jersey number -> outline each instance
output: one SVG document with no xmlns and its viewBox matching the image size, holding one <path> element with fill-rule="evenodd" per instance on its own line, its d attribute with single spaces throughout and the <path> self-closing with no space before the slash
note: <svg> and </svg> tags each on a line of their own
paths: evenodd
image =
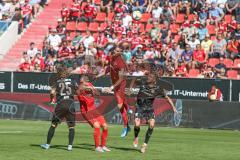
<svg viewBox="0 0 240 160">
<path fill-rule="evenodd" d="M 72 88 L 70 86 L 71 84 L 70 83 L 66 83 L 62 82 L 63 83 L 59 83 L 60 90 L 60 94 L 61 96 L 70 95 L 72 94 Z"/>
</svg>

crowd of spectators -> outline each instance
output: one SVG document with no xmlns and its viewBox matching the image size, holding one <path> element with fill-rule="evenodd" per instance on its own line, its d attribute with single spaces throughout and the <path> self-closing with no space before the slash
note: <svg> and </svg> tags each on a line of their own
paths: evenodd
<svg viewBox="0 0 240 160">
<path fill-rule="evenodd" d="M 61 12 L 62 18 L 58 20 L 57 26 L 49 26 L 49 33 L 43 43 L 43 47 L 39 50 L 34 47 L 34 43 L 31 43 L 28 51 L 23 53 L 22 62 L 20 66 L 20 70 L 25 71 L 48 72 L 54 72 L 54 65 L 59 62 L 66 63 L 73 72 L 78 74 L 87 73 L 98 73 L 103 71 L 108 64 L 109 60 L 109 50 L 113 44 L 122 44 L 122 54 L 128 65 L 129 75 L 143 75 L 147 72 L 143 64 L 147 61 L 153 63 L 159 68 L 159 72 L 165 76 L 180 77 L 219 78 L 240 78 L 240 4 L 239 0 L 123 0 L 105 0 L 101 1 L 95 0 L 75 0 L 70 4 L 63 4 Z M 70 23 L 75 25 L 75 30 L 68 28 Z M 87 24 L 86 30 L 82 24 Z M 92 24 L 98 24 L 91 29 Z M 104 17 L 103 21 L 98 19 Z"/>
<path fill-rule="evenodd" d="M 11 21 L 17 21 L 19 24 L 19 33 L 23 32 L 22 31 L 30 22 L 36 15 L 39 11 L 40 7 L 44 7 L 44 5 L 48 2 L 45 0 L 0 0 L 0 30 L 5 31 L 7 28 Z"/>
</svg>

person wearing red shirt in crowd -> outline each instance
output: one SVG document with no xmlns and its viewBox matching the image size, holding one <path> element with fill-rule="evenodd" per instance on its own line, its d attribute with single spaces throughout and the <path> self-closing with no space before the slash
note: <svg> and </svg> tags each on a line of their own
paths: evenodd
<svg viewBox="0 0 240 160">
<path fill-rule="evenodd" d="M 97 9 L 92 5 L 91 6 L 90 0 L 88 0 L 86 5 L 85 5 L 83 9 L 83 13 L 81 18 L 80 21 L 92 22 L 95 17 L 96 17 L 97 13 Z"/>
<path fill-rule="evenodd" d="M 115 4 L 114 10 L 115 14 L 119 17 L 123 16 L 124 11 L 127 9 L 123 2 L 121 1 L 119 1 L 119 2 Z"/>
<path fill-rule="evenodd" d="M 70 18 L 75 20 L 79 18 L 81 13 L 81 5 L 78 0 L 73 0 L 73 3 L 71 4 L 70 13 Z"/>
<path fill-rule="evenodd" d="M 33 59 L 32 62 L 32 66 L 34 66 L 38 65 L 40 67 L 40 71 L 43 71 L 45 67 L 44 59 L 41 55 L 41 53 L 37 53 Z"/>
<path fill-rule="evenodd" d="M 218 24 L 218 32 L 221 33 L 223 33 L 226 37 L 228 26 L 228 25 L 223 18 Z"/>
<path fill-rule="evenodd" d="M 232 20 L 228 25 L 228 29 L 231 33 L 235 31 L 237 29 L 237 25 L 238 25 L 237 21 L 236 21 L 234 16 L 232 16 Z"/>
<path fill-rule="evenodd" d="M 217 86 L 213 84 L 211 87 L 211 88 L 208 92 L 208 100 L 211 101 L 223 101 L 223 97 L 222 93 L 220 89 L 216 87 Z"/>
<path fill-rule="evenodd" d="M 141 45 L 143 41 L 143 40 L 140 36 L 139 37 L 137 33 L 134 33 L 133 35 L 131 49 L 132 49 L 136 50 L 137 48 L 137 46 Z"/>
<path fill-rule="evenodd" d="M 106 147 L 106 143 L 108 135 L 108 127 L 106 122 L 103 116 L 98 112 L 94 103 L 95 100 L 94 95 L 99 95 L 99 93 L 95 87 L 89 82 L 89 78 L 85 75 L 83 75 L 80 80 L 80 84 L 77 92 L 78 96 L 78 99 L 80 103 L 80 109 L 84 119 L 88 122 L 90 126 L 94 128 L 94 133 L 93 133 L 95 145 L 95 149 L 97 152 L 112 151 Z M 100 128 L 102 128 L 102 135 L 101 133 Z M 100 143 L 100 135 L 101 137 L 101 146 Z"/>
<path fill-rule="evenodd" d="M 108 41 L 108 39 L 106 37 L 104 32 L 100 32 L 96 39 L 95 38 L 95 43 L 98 47 L 103 48 L 107 45 Z"/>
<path fill-rule="evenodd" d="M 186 77 L 187 73 L 187 69 L 186 64 L 181 61 L 180 61 L 176 70 L 175 73 L 177 77 Z"/>
<path fill-rule="evenodd" d="M 21 6 L 22 14 L 24 25 L 25 29 L 26 27 L 29 23 L 31 18 L 32 12 L 32 7 L 29 3 L 29 0 L 25 0 L 25 4 L 24 2 L 23 6 Z"/>
<path fill-rule="evenodd" d="M 118 27 L 117 25 L 114 29 L 114 32 L 118 38 L 121 38 L 122 37 L 122 33 L 127 31 L 125 29 L 121 24 L 122 23 L 118 23 Z"/>
<path fill-rule="evenodd" d="M 202 65 L 206 63 L 208 57 L 204 50 L 200 48 L 202 47 L 198 44 L 196 47 L 196 50 L 194 50 L 193 55 L 193 65 L 194 69 L 196 67 L 202 67 Z"/>
<path fill-rule="evenodd" d="M 113 92 L 112 91 L 113 89 L 115 97 L 117 101 L 118 108 L 119 108 L 121 113 L 124 125 L 121 136 L 122 138 L 126 136 L 130 130 L 130 126 L 129 126 L 127 113 L 128 111 L 128 105 L 125 98 L 126 78 L 125 78 L 127 70 L 127 66 L 122 56 L 122 45 L 120 44 L 120 45 L 116 46 L 118 45 L 113 46 L 110 51 L 111 55 L 110 60 L 110 66 L 107 68 L 105 72 L 101 73 L 97 76 L 97 78 L 102 76 L 110 72 L 110 76 L 112 81 L 112 86 L 107 88 L 106 89 L 105 91 L 109 93 Z"/>
<path fill-rule="evenodd" d="M 228 53 L 230 53 L 230 58 L 234 59 L 238 57 L 239 51 L 238 49 L 240 45 L 240 41 L 235 38 L 234 38 L 228 43 L 227 48 Z"/>
<path fill-rule="evenodd" d="M 63 41 L 62 45 L 59 50 L 58 53 L 57 57 L 59 62 L 64 61 L 66 59 L 70 59 L 75 57 L 72 55 L 72 52 L 70 47 L 69 47 L 66 40 L 64 41 Z"/>
<path fill-rule="evenodd" d="M 67 20 L 69 17 L 70 16 L 70 12 L 65 3 L 63 5 L 62 3 L 61 16 L 63 21 L 66 22 L 67 22 Z"/>
<path fill-rule="evenodd" d="M 28 52 L 23 52 L 23 53 L 20 65 L 19 66 L 19 70 L 21 71 L 25 71 L 26 72 L 30 71 L 31 67 L 31 62 L 30 58 L 27 53 Z"/>
</svg>

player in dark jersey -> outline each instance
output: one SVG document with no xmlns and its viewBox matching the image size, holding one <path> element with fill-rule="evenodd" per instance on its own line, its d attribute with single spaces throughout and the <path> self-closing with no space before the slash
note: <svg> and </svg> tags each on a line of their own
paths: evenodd
<svg viewBox="0 0 240 160">
<path fill-rule="evenodd" d="M 140 124 L 141 119 L 146 119 L 149 125 L 149 127 L 146 133 L 144 142 L 141 148 L 141 152 L 144 153 L 146 150 L 148 142 L 153 132 L 153 130 L 155 123 L 155 117 L 154 112 L 153 103 L 156 97 L 162 97 L 166 98 L 169 103 L 172 107 L 175 113 L 176 112 L 177 112 L 175 107 L 172 101 L 165 93 L 164 89 L 161 89 L 160 86 L 157 81 L 158 76 L 154 73 L 149 73 L 149 74 L 146 79 L 147 80 L 139 79 L 133 79 L 132 83 L 130 86 L 130 91 L 133 86 L 137 82 L 140 87 L 140 89 L 137 95 L 136 107 L 135 116 L 134 137 L 134 141 L 133 143 L 134 147 L 138 147 L 138 137 L 140 130 Z"/>
<path fill-rule="evenodd" d="M 74 99 L 74 95 L 78 86 L 76 82 L 70 76 L 67 70 L 67 67 L 66 67 L 62 65 L 57 69 L 57 75 L 55 75 L 50 78 L 51 94 L 55 94 L 57 102 L 55 110 L 53 114 L 51 126 L 50 126 L 47 137 L 47 143 L 40 146 L 45 149 L 49 149 L 51 141 L 54 135 L 55 131 L 56 128 L 61 121 L 65 118 L 69 128 L 69 139 L 68 150 L 71 151 L 74 138 L 75 130 L 74 132 L 75 120 L 75 116 Z"/>
</svg>

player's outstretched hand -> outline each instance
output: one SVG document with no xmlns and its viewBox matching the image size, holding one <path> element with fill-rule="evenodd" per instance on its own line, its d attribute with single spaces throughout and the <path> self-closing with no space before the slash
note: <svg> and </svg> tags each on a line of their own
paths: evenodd
<svg viewBox="0 0 240 160">
<path fill-rule="evenodd" d="M 111 93 L 112 91 L 110 87 L 104 87 L 102 90 L 103 93 Z"/>
<path fill-rule="evenodd" d="M 125 94 L 128 96 L 130 96 L 132 94 L 132 90 L 128 88 L 125 90 Z"/>
</svg>

